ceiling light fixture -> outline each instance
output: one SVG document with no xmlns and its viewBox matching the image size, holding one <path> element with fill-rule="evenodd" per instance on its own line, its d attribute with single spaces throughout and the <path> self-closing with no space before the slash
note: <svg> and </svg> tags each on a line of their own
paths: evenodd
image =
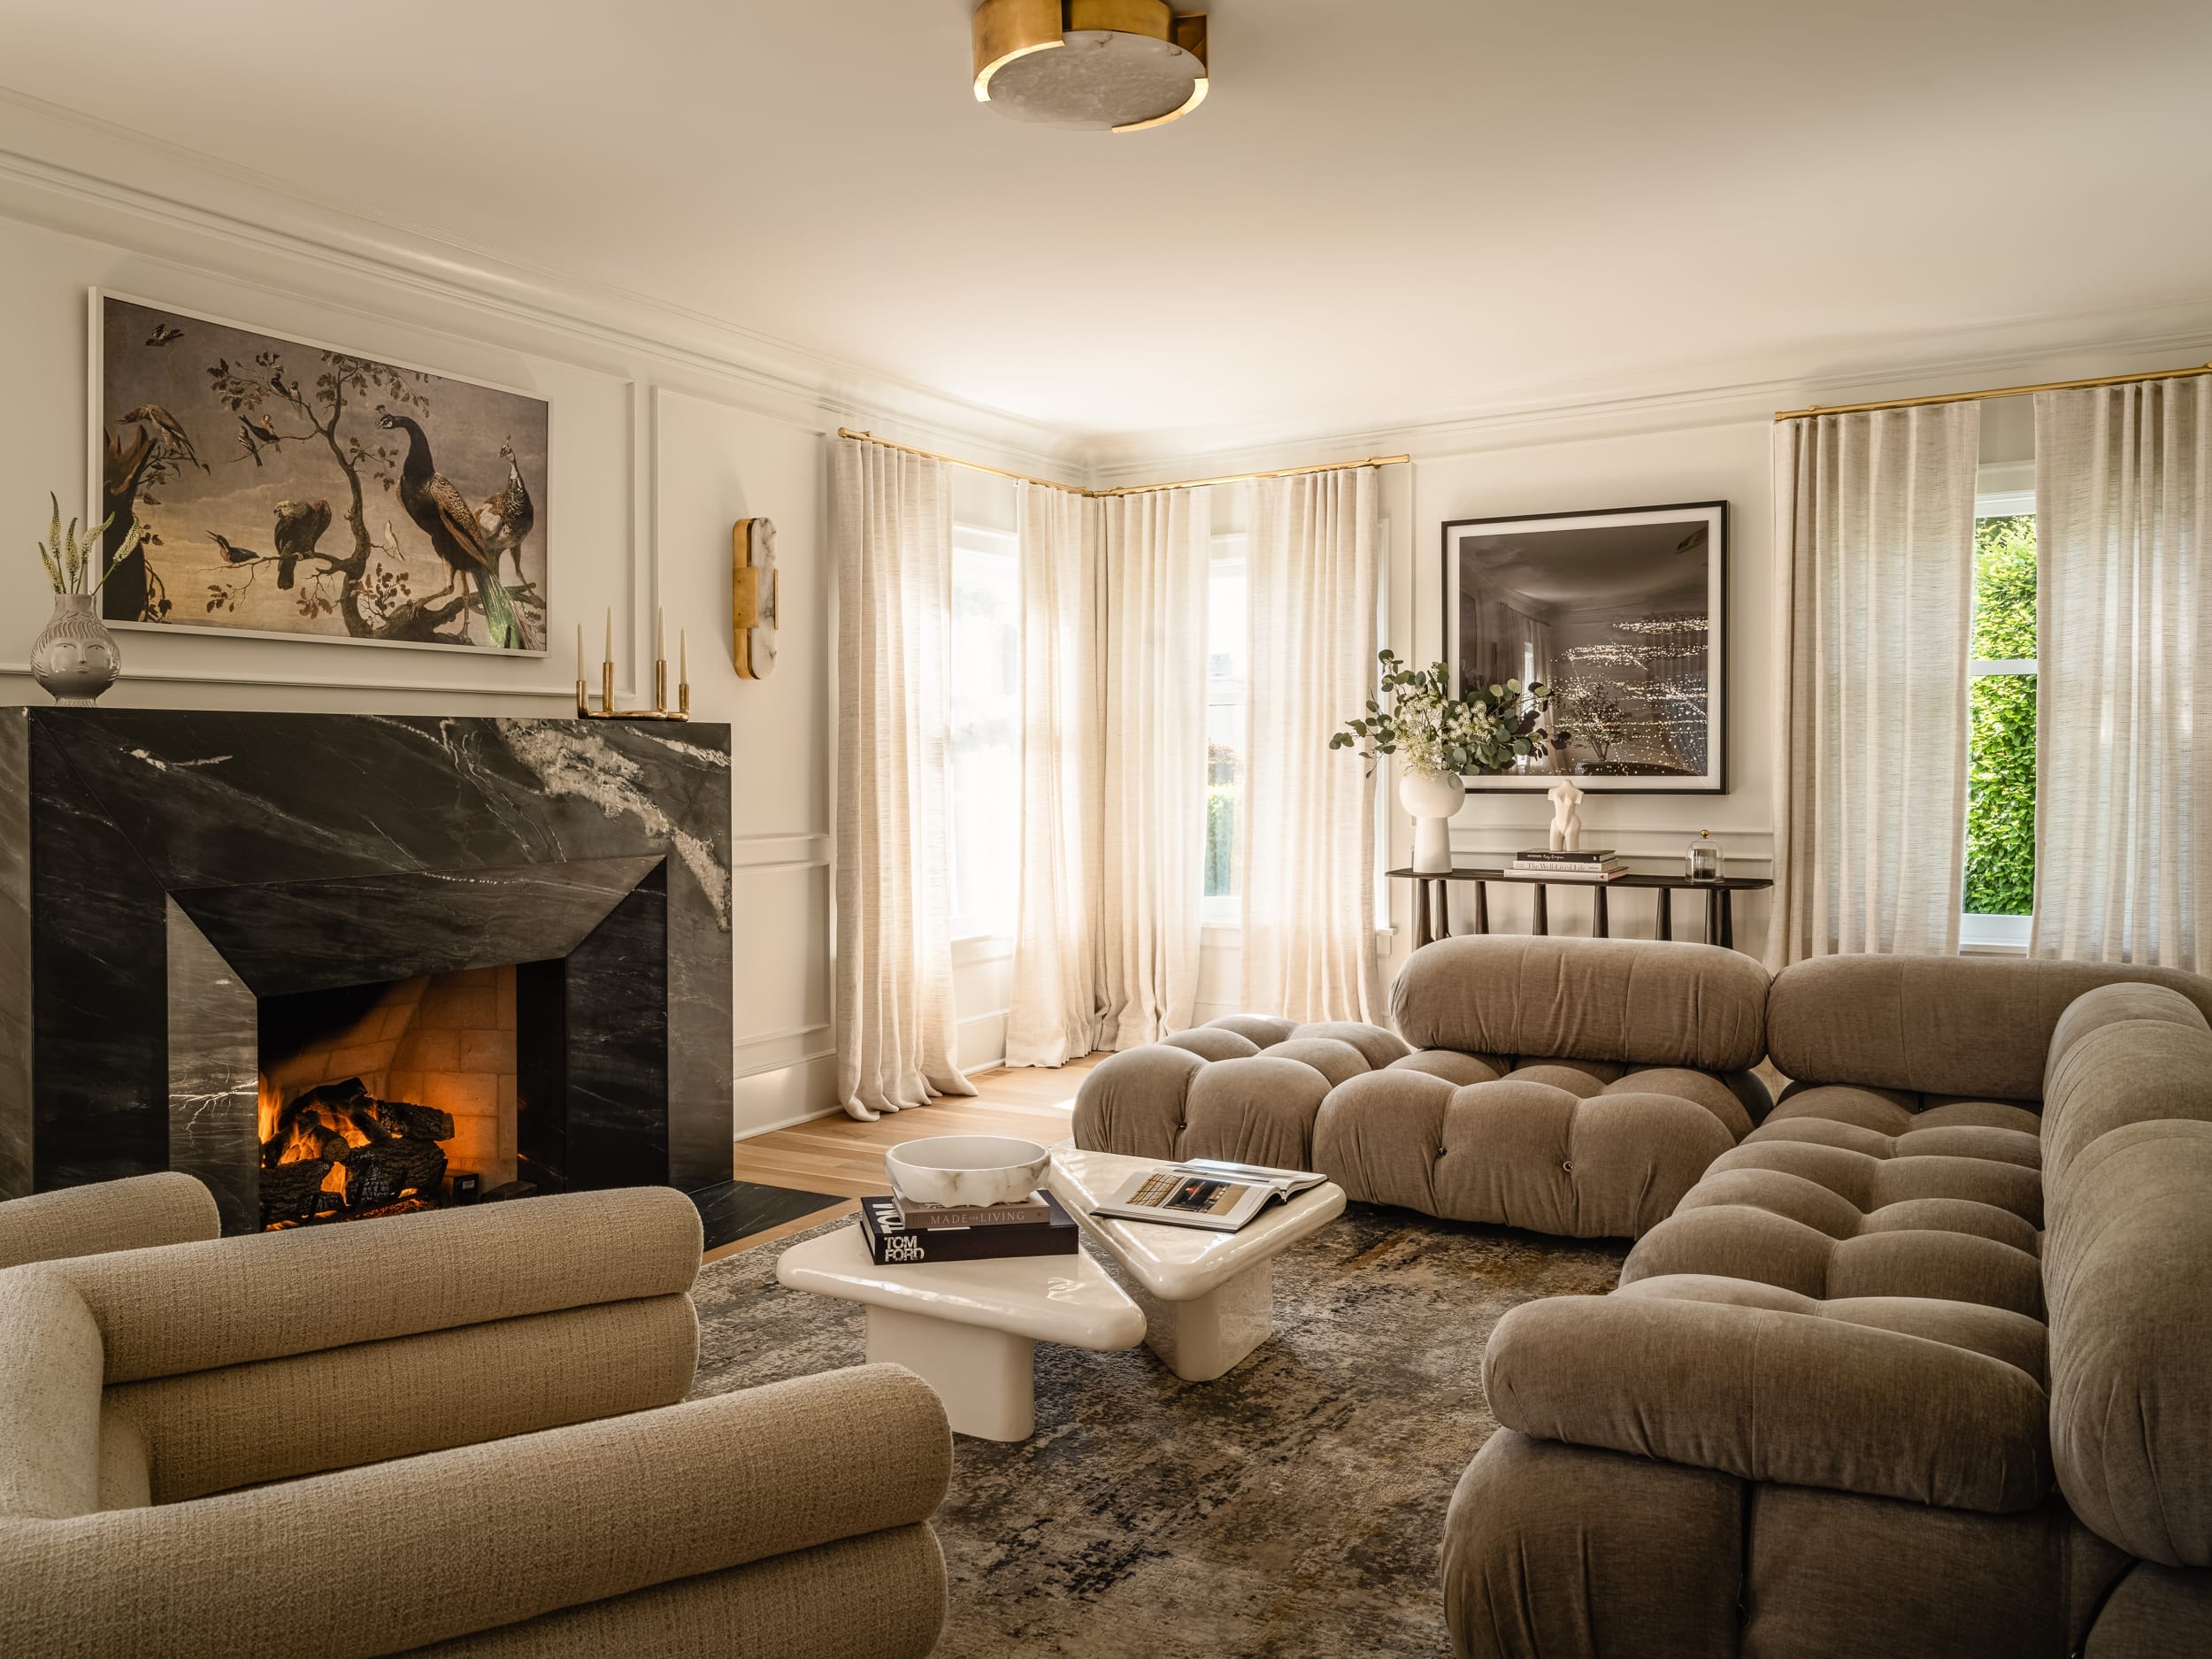
<svg viewBox="0 0 2212 1659">
<path fill-rule="evenodd" d="M 1174 13 L 1167 0 L 981 0 L 972 17 L 976 98 L 1016 119 L 1065 127 L 1125 133 L 1163 125 L 1195 109 L 1209 91 L 1206 15 Z"/>
</svg>

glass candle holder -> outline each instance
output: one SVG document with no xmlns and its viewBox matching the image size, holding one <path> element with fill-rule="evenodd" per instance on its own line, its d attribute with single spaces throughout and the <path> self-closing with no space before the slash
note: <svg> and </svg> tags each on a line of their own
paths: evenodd
<svg viewBox="0 0 2212 1659">
<path fill-rule="evenodd" d="M 1720 845 L 1711 840 L 1709 830 L 1701 831 L 1699 839 L 1688 845 L 1686 855 L 1686 872 L 1687 879 L 1695 881 L 1716 881 L 1722 878 L 1723 852 Z"/>
</svg>

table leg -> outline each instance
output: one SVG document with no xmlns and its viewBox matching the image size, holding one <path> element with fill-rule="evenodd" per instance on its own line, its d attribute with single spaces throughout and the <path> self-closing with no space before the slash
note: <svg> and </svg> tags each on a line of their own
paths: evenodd
<svg viewBox="0 0 2212 1659">
<path fill-rule="evenodd" d="M 1120 1276 L 1125 1287 L 1146 1315 L 1148 1345 L 1179 1379 L 1202 1383 L 1222 1377 L 1268 1340 L 1272 1332 L 1272 1261 L 1263 1261 L 1199 1297 L 1179 1302 L 1156 1300 L 1125 1273 Z"/>
<path fill-rule="evenodd" d="M 1594 936 L 1600 939 L 1609 938 L 1609 901 L 1605 885 L 1601 882 L 1595 885 L 1594 891 Z"/>
<path fill-rule="evenodd" d="M 1475 898 L 1474 933 L 1479 935 L 1486 934 L 1490 932 L 1486 897 L 1486 883 L 1478 880 L 1475 884 Z"/>
<path fill-rule="evenodd" d="M 1720 918 L 1720 891 L 1709 888 L 1705 895 L 1705 938 L 1708 944 L 1717 944 L 1719 941 Z"/>
<path fill-rule="evenodd" d="M 1671 906 L 1671 888 L 1662 887 L 1657 890 L 1655 938 L 1660 941 L 1671 941 L 1672 937 Z"/>
<path fill-rule="evenodd" d="M 959 1433 L 1002 1442 L 1027 1440 L 1034 1428 L 1033 1340 L 1007 1333 L 929 1317 L 900 1310 L 872 1305 L 867 1310 L 866 1356 L 869 1362 L 902 1363 L 931 1385 L 944 1403 L 952 1429 Z"/>
<path fill-rule="evenodd" d="M 1533 932 L 1539 935 L 1546 935 L 1548 932 L 1548 885 L 1540 881 L 1532 887 L 1532 910 Z"/>
<path fill-rule="evenodd" d="M 1413 943 L 1416 950 L 1432 942 L 1431 889 L 1432 884 L 1425 879 L 1416 877 L 1413 881 L 1413 901 L 1415 912 L 1413 919 Z"/>
<path fill-rule="evenodd" d="M 1732 893 L 1724 887 L 1717 892 L 1719 922 L 1719 943 L 1725 948 L 1733 949 L 1732 916 Z"/>
</svg>

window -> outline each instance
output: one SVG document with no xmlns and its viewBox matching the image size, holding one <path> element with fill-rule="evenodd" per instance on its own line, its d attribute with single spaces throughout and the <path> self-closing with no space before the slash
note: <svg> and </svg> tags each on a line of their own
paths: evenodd
<svg viewBox="0 0 2212 1659">
<path fill-rule="evenodd" d="M 1019 570 L 1014 534 L 957 525 L 954 528 L 949 685 L 949 821 L 952 931 L 956 939 L 1010 933 L 1016 924 L 1019 874 L 1020 710 L 1018 666 Z"/>
<path fill-rule="evenodd" d="M 1233 926 L 1239 921 L 1238 829 L 1245 772 L 1246 725 L 1249 641 L 1248 572 L 1244 534 L 1219 534 L 1213 539 L 1209 579 L 1207 690 L 1207 785 L 1203 920 L 1209 924 Z"/>
<path fill-rule="evenodd" d="M 2034 881 L 2037 716 L 2037 552 L 2032 491 L 1985 492 L 1978 502 L 1970 653 L 1969 793 L 1962 947 L 2024 949 L 2028 942 Z"/>
</svg>

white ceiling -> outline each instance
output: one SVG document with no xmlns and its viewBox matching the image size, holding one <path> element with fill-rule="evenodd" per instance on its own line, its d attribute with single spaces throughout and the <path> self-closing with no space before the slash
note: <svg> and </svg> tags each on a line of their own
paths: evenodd
<svg viewBox="0 0 2212 1659">
<path fill-rule="evenodd" d="M 2203 70 L 2212 59 L 2212 8 L 2197 0 L 1210 0 L 1214 95 L 1187 121 L 1125 137 L 1018 125 L 972 101 L 965 0 L 447 0 L 0 2 L 0 83 L 273 176 L 298 192 L 551 271 L 647 296 L 844 362 L 1087 434 L 1360 428 L 1448 415 L 1516 397 L 1615 395 L 1822 371 L 2035 319 L 2101 316 L 2212 295 L 2212 157 Z"/>
</svg>

